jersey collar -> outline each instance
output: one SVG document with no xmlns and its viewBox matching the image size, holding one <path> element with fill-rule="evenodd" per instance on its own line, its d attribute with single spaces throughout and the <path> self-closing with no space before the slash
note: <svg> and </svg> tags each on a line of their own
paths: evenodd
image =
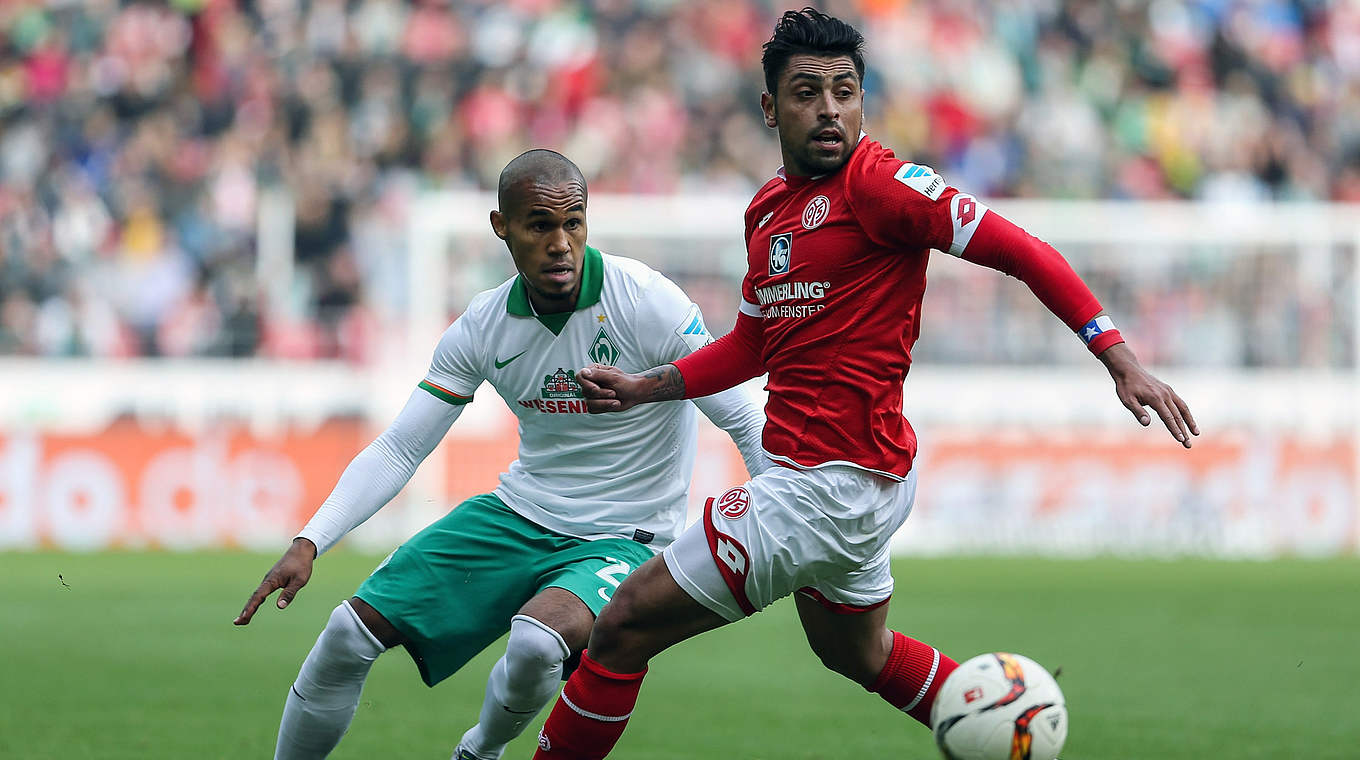
<svg viewBox="0 0 1360 760">
<path fill-rule="evenodd" d="M 581 310 L 599 304 L 603 280 L 603 264 L 601 251 L 586 245 L 582 268 L 582 283 L 575 310 Z M 506 306 L 507 312 L 514 316 L 533 317 L 537 316 L 528 298 L 527 288 L 522 275 L 517 275 L 515 284 L 511 287 Z"/>
</svg>

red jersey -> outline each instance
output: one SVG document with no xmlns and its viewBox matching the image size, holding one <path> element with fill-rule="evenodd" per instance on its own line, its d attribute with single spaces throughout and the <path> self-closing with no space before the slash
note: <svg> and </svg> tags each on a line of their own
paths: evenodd
<svg viewBox="0 0 1360 760">
<path fill-rule="evenodd" d="M 863 136 L 844 167 L 818 178 L 778 176 L 759 189 L 744 216 L 748 261 L 738 324 L 731 335 L 675 363 L 686 381 L 686 396 L 701 396 L 769 371 L 764 448 L 773 459 L 798 468 L 845 463 L 900 480 L 908 474 L 917 448 L 916 434 L 902 414 L 904 381 L 911 363 L 911 349 L 919 333 L 929 249 L 940 249 L 1019 276 L 1076 331 L 1101 308 L 1058 253 L 992 213 L 972 196 L 955 190 L 929 168 L 900 160 L 878 143 Z M 1117 342 L 1117 333 L 1111 330 L 1099 347 Z M 970 243 L 986 250 L 976 257 Z"/>
</svg>

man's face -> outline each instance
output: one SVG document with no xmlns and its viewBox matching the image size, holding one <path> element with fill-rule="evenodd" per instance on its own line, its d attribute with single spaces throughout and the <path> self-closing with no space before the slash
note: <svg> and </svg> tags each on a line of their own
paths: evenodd
<svg viewBox="0 0 1360 760">
<path fill-rule="evenodd" d="M 587 235 L 585 186 L 575 179 L 553 185 L 531 180 L 513 188 L 508 208 L 491 212 L 491 222 L 496 235 L 505 241 L 518 270 L 527 284 L 530 298 L 536 310 L 542 313 L 562 312 L 574 309 L 582 278 L 582 268 Z"/>
<path fill-rule="evenodd" d="M 862 125 L 863 91 L 853 62 L 849 56 L 826 57 L 809 55 L 795 55 L 790 58 L 779 77 L 775 94 L 762 93 L 761 103 L 767 125 L 777 128 L 786 172 L 798 176 L 817 176 L 835 171 L 845 163 L 858 140 Z"/>
</svg>

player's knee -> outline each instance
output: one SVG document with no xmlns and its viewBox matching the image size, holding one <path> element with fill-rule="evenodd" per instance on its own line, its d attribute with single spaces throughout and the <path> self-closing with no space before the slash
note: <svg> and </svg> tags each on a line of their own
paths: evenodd
<svg viewBox="0 0 1360 760">
<path fill-rule="evenodd" d="M 334 690 L 334 686 L 348 681 L 367 672 L 372 663 L 385 649 L 367 629 L 347 603 L 342 603 L 334 609 L 308 658 L 312 667 L 304 666 L 293 686 L 300 696 L 308 700 L 323 700 Z"/>
<path fill-rule="evenodd" d="M 537 677 L 543 673 L 561 667 L 563 662 L 570 654 L 570 650 L 560 635 L 546 624 L 528 616 L 518 615 L 512 619 L 506 654 L 507 675 L 513 679 L 523 674 Z"/>
<path fill-rule="evenodd" d="M 559 634 L 550 627 L 531 617 L 519 615 L 512 618 L 510 634 L 503 663 L 505 680 L 498 682 L 493 674 L 492 682 L 497 690 L 497 697 L 505 708 L 516 712 L 537 711 L 555 692 L 561 677 L 564 659 L 570 654 L 569 649 Z"/>
<path fill-rule="evenodd" d="M 596 619 L 590 638 L 589 649 L 592 658 L 598 660 L 620 650 L 626 648 L 635 608 L 628 594 L 616 593 L 609 603 L 604 608 Z"/>
<path fill-rule="evenodd" d="M 370 662 L 386 648 L 368 628 L 347 600 L 336 607 L 331 613 L 321 638 L 327 642 L 327 651 L 338 658 L 352 659 Z"/>
</svg>

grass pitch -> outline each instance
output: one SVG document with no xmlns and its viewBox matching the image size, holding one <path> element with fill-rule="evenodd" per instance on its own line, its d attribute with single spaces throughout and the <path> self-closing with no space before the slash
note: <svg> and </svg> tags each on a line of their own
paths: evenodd
<svg viewBox="0 0 1360 760">
<path fill-rule="evenodd" d="M 899 560 L 891 621 L 895 628 L 940 646 L 957 659 L 992 650 L 1020 651 L 1061 673 L 1073 725 L 1064 759 L 1360 758 L 1360 560 L 1251 563 L 1187 561 Z M 234 628 L 230 622 L 275 556 L 236 554 L 0 554 L 0 758 L 270 758 L 284 695 L 333 605 L 350 594 L 379 558 L 339 552 L 321 559 L 311 583 L 285 612 L 267 605 L 248 628 Z M 792 604 L 787 599 L 753 618 L 681 645 L 654 661 L 636 715 L 613 757 L 636 760 L 706 758 L 758 759 L 935 758 L 928 732 L 861 689 L 820 668 L 801 637 Z M 448 757 L 457 738 L 476 718 L 486 674 L 503 646 L 499 643 L 437 689 L 426 689 L 403 651 L 382 656 L 369 680 L 358 715 L 335 758 Z M 505 757 L 529 758 L 542 715 Z"/>
</svg>

